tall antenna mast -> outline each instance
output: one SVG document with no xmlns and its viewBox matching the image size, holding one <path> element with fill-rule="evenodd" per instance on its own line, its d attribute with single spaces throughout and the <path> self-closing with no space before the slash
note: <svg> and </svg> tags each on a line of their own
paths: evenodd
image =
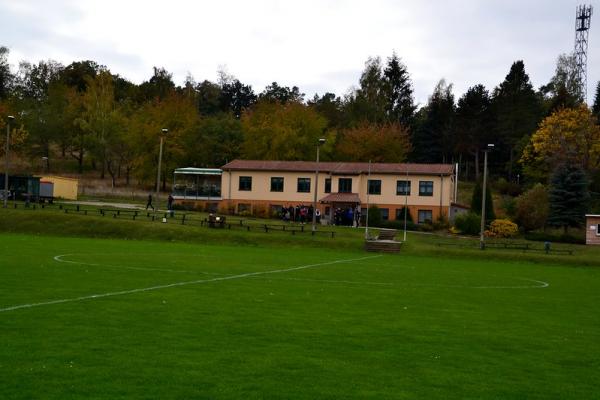
<svg viewBox="0 0 600 400">
<path fill-rule="evenodd" d="M 587 59 L 588 37 L 593 9 L 591 5 L 579 5 L 576 9 L 575 40 L 574 54 L 576 67 L 576 73 L 580 87 L 579 92 L 584 102 L 587 102 Z"/>
</svg>

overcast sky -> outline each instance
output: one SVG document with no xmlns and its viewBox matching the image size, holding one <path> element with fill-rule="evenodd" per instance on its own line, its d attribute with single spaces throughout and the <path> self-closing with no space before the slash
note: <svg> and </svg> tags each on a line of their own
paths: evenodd
<svg viewBox="0 0 600 400">
<path fill-rule="evenodd" d="M 309 98 L 315 93 L 333 92 L 341 96 L 356 85 L 367 58 L 373 56 L 389 57 L 394 50 L 407 66 L 413 80 L 416 102 L 424 104 L 441 77 L 454 84 L 456 99 L 469 87 L 482 82 L 489 90 L 503 80 L 514 60 L 523 59 L 535 88 L 547 83 L 553 74 L 557 55 L 573 51 L 576 0 L 435 0 L 425 1 L 359 0 L 355 1 L 325 0 L 280 1 L 274 0 L 169 1 L 139 0 L 0 0 L 0 44 L 9 47 L 11 64 L 16 71 L 19 61 L 56 60 L 66 65 L 77 60 L 94 60 L 137 84 L 152 77 L 152 66 L 161 66 L 173 73 L 175 82 L 181 84 L 189 72 L 198 82 L 207 79 L 216 81 L 218 67 L 225 66 L 228 72 L 259 92 L 272 81 L 288 86 L 297 85 Z M 600 78 L 600 3 L 593 0 L 597 15 L 592 17 L 588 66 L 588 100 L 592 102 L 595 86 Z"/>
</svg>

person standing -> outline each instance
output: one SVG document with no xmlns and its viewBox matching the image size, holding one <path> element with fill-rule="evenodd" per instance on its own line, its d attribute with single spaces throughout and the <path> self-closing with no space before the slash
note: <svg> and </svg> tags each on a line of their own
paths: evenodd
<svg viewBox="0 0 600 400">
<path fill-rule="evenodd" d="M 172 195 L 173 194 L 169 194 L 167 201 L 167 208 L 170 216 L 172 217 L 173 215 L 173 205 L 174 199 Z"/>
<path fill-rule="evenodd" d="M 149 194 L 147 200 L 146 208 L 144 209 L 148 210 L 149 207 L 152 208 L 153 211 L 155 211 L 155 209 L 152 203 L 153 200 L 152 195 L 153 194 Z"/>
</svg>

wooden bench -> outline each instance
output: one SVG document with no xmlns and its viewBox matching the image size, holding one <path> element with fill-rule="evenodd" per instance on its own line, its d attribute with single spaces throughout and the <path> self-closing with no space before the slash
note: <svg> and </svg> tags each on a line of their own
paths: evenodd
<svg viewBox="0 0 600 400">
<path fill-rule="evenodd" d="M 377 252 L 396 253 L 400 251 L 401 246 L 402 242 L 396 241 L 395 242 L 395 238 L 397 231 L 393 229 L 389 229 L 383 230 L 383 229 L 379 231 L 378 236 L 374 239 L 366 240 L 365 245 L 365 250 L 371 252 Z"/>
</svg>

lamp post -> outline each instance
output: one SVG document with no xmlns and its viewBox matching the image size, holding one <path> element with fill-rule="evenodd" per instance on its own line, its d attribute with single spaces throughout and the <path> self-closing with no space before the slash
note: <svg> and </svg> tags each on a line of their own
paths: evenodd
<svg viewBox="0 0 600 400">
<path fill-rule="evenodd" d="M 313 202 L 312 223 L 312 231 L 315 232 L 316 230 L 316 214 L 317 206 L 318 186 L 319 164 L 320 146 L 324 144 L 326 140 L 325 138 L 319 138 L 317 146 L 316 159 L 315 185 Z"/>
<path fill-rule="evenodd" d="M 168 129 L 164 128 L 163 127 L 160 137 L 159 157 L 158 162 L 157 176 L 156 189 L 156 202 L 157 208 L 159 205 L 159 195 L 160 185 L 161 167 L 163 148 L 163 142 L 165 137 L 168 133 Z"/>
<path fill-rule="evenodd" d="M 485 225 L 486 209 L 486 196 L 487 174 L 487 164 L 488 152 L 494 148 L 494 144 L 488 144 L 484 151 L 484 172 L 483 177 L 482 200 L 481 214 L 480 237 L 480 249 L 483 250 L 485 249 L 484 234 Z"/>
<path fill-rule="evenodd" d="M 10 115 L 7 118 L 7 129 L 6 133 L 5 154 L 5 168 L 4 191 L 3 208 L 7 208 L 8 194 L 8 189 L 9 169 L 10 163 L 9 165 L 10 133 L 10 123 L 14 120 L 14 116 Z"/>
</svg>

